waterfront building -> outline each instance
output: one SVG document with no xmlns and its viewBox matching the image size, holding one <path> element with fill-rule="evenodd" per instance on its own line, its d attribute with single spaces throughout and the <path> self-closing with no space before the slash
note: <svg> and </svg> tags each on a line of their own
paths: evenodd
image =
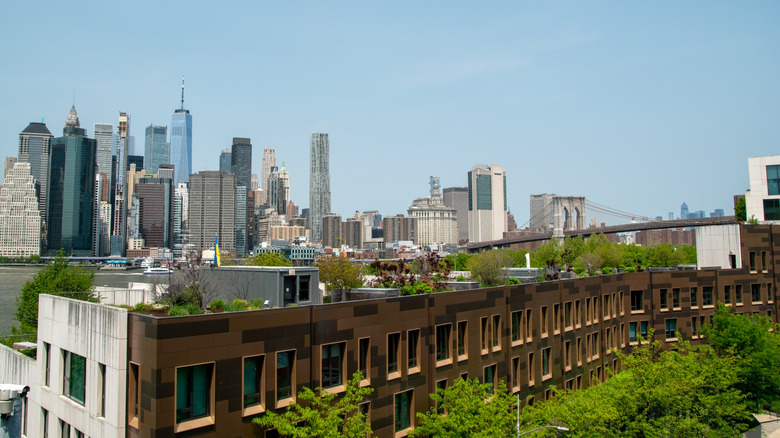
<svg viewBox="0 0 780 438">
<path fill-rule="evenodd" d="M 507 209 L 506 176 L 501 165 L 494 164 L 489 166 L 475 166 L 468 174 L 469 211 L 468 215 L 469 237 L 469 242 L 479 242 L 503 239 L 503 234 L 507 229 Z"/>
<path fill-rule="evenodd" d="M 312 133 L 311 137 L 310 152 L 310 183 L 309 222 L 311 229 L 311 239 L 315 242 L 321 242 L 323 239 L 323 217 L 331 211 L 331 200 L 329 166 L 329 141 L 327 133 Z"/>
<path fill-rule="evenodd" d="M 170 153 L 169 149 L 170 145 L 167 140 L 167 126 L 162 126 L 151 124 L 145 129 L 145 144 L 144 155 L 145 169 L 150 173 L 156 173 L 160 165 L 170 163 Z"/>
<path fill-rule="evenodd" d="M 172 116 L 171 129 L 170 152 L 170 163 L 175 166 L 175 178 L 174 182 L 177 186 L 180 182 L 188 182 L 192 169 L 192 117 L 189 111 L 184 108 L 184 80 L 182 77 L 181 102 L 181 107 L 175 110 Z"/>
<path fill-rule="evenodd" d="M 9 257 L 29 257 L 33 255 L 40 255 L 41 245 L 41 217 L 38 204 L 35 181 L 32 175 L 30 162 L 18 162 L 4 174 L 3 187 L 0 193 L 0 256 Z"/>
</svg>

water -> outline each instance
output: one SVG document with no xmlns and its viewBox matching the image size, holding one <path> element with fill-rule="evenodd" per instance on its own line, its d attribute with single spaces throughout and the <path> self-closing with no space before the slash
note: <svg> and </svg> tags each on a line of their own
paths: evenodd
<svg viewBox="0 0 780 438">
<path fill-rule="evenodd" d="M 0 266 L 0 334 L 10 334 L 11 325 L 16 323 L 14 316 L 16 309 L 16 299 L 20 293 L 22 286 L 34 276 L 43 267 L 39 266 Z M 104 286 L 126 288 L 130 282 L 149 282 L 144 277 L 141 270 L 116 272 L 95 270 L 94 286 Z"/>
</svg>

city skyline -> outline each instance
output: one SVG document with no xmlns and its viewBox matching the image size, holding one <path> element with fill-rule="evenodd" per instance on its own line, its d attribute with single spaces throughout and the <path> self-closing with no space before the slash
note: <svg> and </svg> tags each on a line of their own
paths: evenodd
<svg viewBox="0 0 780 438">
<path fill-rule="evenodd" d="M 130 134 L 140 141 L 145 125 L 170 125 L 171 109 L 179 106 L 181 75 L 187 78 L 187 108 L 193 113 L 193 171 L 216 170 L 219 154 L 232 137 L 251 137 L 256 148 L 274 148 L 290 173 L 292 201 L 308 208 L 308 149 L 310 132 L 329 132 L 331 141 L 330 173 L 333 211 L 346 217 L 355 211 L 379 210 L 385 217 L 406 211 L 411 200 L 425 195 L 424 185 L 430 175 L 439 175 L 442 187 L 466 187 L 466 172 L 476 164 L 501 163 L 507 172 L 508 207 L 521 227 L 529 218 L 529 195 L 543 193 L 578 196 L 631 213 L 653 217 L 679 211 L 682 201 L 705 213 L 720 208 L 732 215 L 731 196 L 747 190 L 746 158 L 776 153 L 780 92 L 773 79 L 780 70 L 780 61 L 772 56 L 780 36 L 774 24 L 780 5 L 769 3 L 658 6 L 600 2 L 595 4 L 515 5 L 366 5 L 351 3 L 330 7 L 310 3 L 305 10 L 284 6 L 249 5 L 237 16 L 229 8 L 197 7 L 185 12 L 182 21 L 187 37 L 180 51 L 149 51 L 150 44 L 174 44 L 183 30 L 157 25 L 182 12 L 174 5 L 162 5 L 158 16 L 149 18 L 145 2 L 121 8 L 126 22 L 108 26 L 94 10 L 52 5 L 42 8 L 14 3 L 0 22 L 9 42 L 2 50 L 8 58 L 28 59 L 22 67 L 1 72 L 0 78 L 12 86 L 2 93 L 7 106 L 0 109 L 0 156 L 16 156 L 19 131 L 42 116 L 51 132 L 59 132 L 68 109 L 74 102 L 91 139 L 94 123 L 115 121 L 120 110 L 134 117 Z M 63 33 L 68 33 L 67 43 L 85 53 L 115 52 L 116 36 L 123 35 L 123 70 L 106 65 L 82 65 L 65 55 Z M 223 68 L 249 53 L 249 65 L 236 71 Z M 94 24 L 88 29 L 65 28 L 69 17 Z M 33 47 L 50 48 L 40 60 L 22 56 Z M 149 20 L 152 30 L 143 34 L 134 23 Z M 261 154 L 254 154 L 252 172 L 259 174 Z M 45 65 L 62 65 L 55 76 Z M 35 17 L 36 23 L 35 32 L 24 17 Z"/>
</svg>

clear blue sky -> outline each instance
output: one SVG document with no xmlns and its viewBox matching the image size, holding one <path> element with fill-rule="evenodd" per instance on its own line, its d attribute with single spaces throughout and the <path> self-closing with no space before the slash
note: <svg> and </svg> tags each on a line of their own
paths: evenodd
<svg viewBox="0 0 780 438">
<path fill-rule="evenodd" d="M 11 2 L 4 5 L 0 23 L 0 157 L 17 155 L 18 133 L 42 116 L 55 136 L 59 136 L 74 97 L 81 123 L 92 136 L 94 122 L 116 123 L 119 110 L 129 112 L 137 153 L 143 154 L 143 130 L 149 123 L 170 125 L 172 111 L 179 106 L 181 75 L 186 76 L 186 107 L 193 113 L 193 170 L 218 169 L 218 155 L 235 137 L 250 137 L 254 146 L 253 173 L 259 174 L 263 148 L 273 147 L 290 172 L 292 200 L 302 207 L 308 207 L 309 135 L 315 131 L 330 133 L 332 210 L 343 215 L 376 208 L 384 215 L 404 214 L 414 198 L 428 195 L 428 176 L 439 175 L 443 187 L 466 185 L 466 173 L 476 164 L 502 163 L 507 173 L 509 207 L 520 225 L 528 221 L 529 195 L 543 192 L 579 196 L 624 211 L 649 216 L 678 214 L 684 200 L 692 211 L 722 208 L 732 215 L 732 196 L 748 188 L 747 157 L 780 153 L 780 1 L 700 1 L 680 2 L 291 2 Z"/>
</svg>

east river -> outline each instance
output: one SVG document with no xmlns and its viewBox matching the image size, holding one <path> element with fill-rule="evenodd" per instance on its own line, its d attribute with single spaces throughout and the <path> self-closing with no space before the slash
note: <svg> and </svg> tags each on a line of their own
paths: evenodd
<svg viewBox="0 0 780 438">
<path fill-rule="evenodd" d="M 11 325 L 16 323 L 14 316 L 16 309 L 16 299 L 20 293 L 22 286 L 40 270 L 42 266 L 0 266 L 0 336 L 10 334 Z M 94 270 L 95 274 L 94 281 L 94 286 L 104 286 L 126 288 L 130 282 L 144 282 L 144 276 L 141 270 L 127 271 L 102 271 Z"/>
</svg>

